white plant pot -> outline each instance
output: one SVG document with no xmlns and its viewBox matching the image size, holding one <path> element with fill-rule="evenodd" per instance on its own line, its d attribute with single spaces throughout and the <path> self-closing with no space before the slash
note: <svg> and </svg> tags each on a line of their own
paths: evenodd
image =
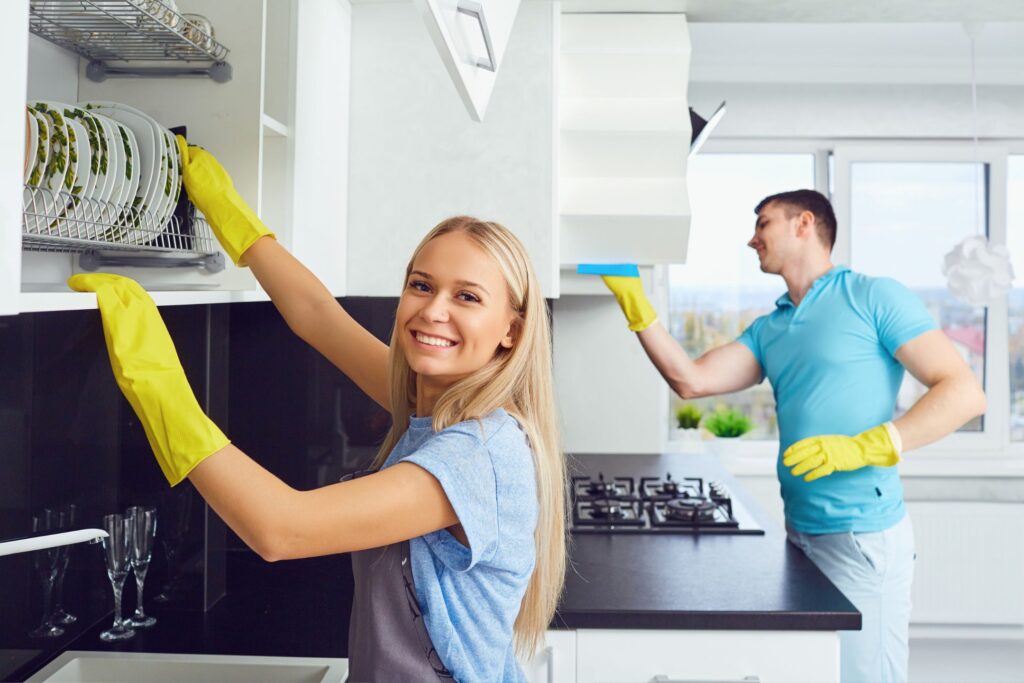
<svg viewBox="0 0 1024 683">
<path fill-rule="evenodd" d="M 675 428 L 673 440 L 680 444 L 680 452 L 694 454 L 703 452 L 703 440 L 700 428 L 691 428 L 689 429 Z"/>
</svg>

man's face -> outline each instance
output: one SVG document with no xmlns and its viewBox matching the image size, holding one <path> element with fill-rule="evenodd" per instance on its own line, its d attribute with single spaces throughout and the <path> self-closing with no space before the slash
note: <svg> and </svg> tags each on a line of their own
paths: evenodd
<svg viewBox="0 0 1024 683">
<path fill-rule="evenodd" d="M 747 246 L 757 251 L 760 268 L 764 273 L 779 274 L 787 260 L 798 252 L 799 242 L 797 231 L 801 218 L 801 212 L 793 212 L 789 207 L 773 202 L 763 207 L 756 219 L 754 234 Z"/>
</svg>

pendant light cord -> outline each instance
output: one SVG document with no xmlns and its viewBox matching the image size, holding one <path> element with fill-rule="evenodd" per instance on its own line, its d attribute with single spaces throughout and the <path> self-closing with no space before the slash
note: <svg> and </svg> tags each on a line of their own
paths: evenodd
<svg viewBox="0 0 1024 683">
<path fill-rule="evenodd" d="M 970 69 L 972 112 L 972 127 L 973 147 L 975 160 L 974 167 L 975 174 L 974 191 L 975 198 L 974 210 L 975 235 L 981 235 L 981 224 L 979 215 L 981 207 L 980 187 L 982 180 L 980 172 L 981 166 L 979 148 L 978 125 L 976 62 L 976 43 L 975 38 L 978 32 L 978 25 L 964 24 L 969 39 L 970 49 Z"/>
</svg>

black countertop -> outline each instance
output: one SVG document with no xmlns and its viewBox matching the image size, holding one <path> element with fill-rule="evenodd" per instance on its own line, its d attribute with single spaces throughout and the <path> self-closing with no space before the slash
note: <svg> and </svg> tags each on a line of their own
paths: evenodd
<svg viewBox="0 0 1024 683">
<path fill-rule="evenodd" d="M 555 625 L 562 628 L 727 629 L 785 630 L 858 630 L 861 625 L 861 615 L 845 596 L 796 548 L 786 541 L 785 533 L 744 495 L 741 488 L 713 457 L 677 454 L 655 455 L 604 455 L 580 454 L 572 457 L 570 465 L 573 474 L 595 476 L 602 471 L 607 479 L 617 476 L 646 476 L 701 477 L 722 482 L 740 500 L 765 531 L 764 535 L 715 535 L 577 534 L 572 538 L 571 565 Z"/>
<path fill-rule="evenodd" d="M 766 533 L 762 535 L 576 535 L 571 542 L 571 564 L 554 628 L 821 630 L 859 629 L 861 617 L 854 607 L 801 552 L 785 541 L 785 533 L 744 497 L 738 484 L 711 458 L 688 455 L 577 455 L 572 460 L 575 474 L 618 476 L 699 476 L 723 482 L 743 503 Z M 345 555 L 268 564 L 250 551 L 228 553 L 228 595 L 207 612 L 176 611 L 147 600 L 147 611 L 160 619 L 154 628 L 140 631 L 135 639 L 115 644 L 102 643 L 98 634 L 109 625 L 109 618 L 88 626 L 68 645 L 68 649 L 213 654 L 326 657 L 346 657 L 348 624 L 352 594 L 351 564 Z M 15 676 L 26 676 L 46 663 L 37 659 Z M 126 602 L 126 610 L 134 606 L 134 593 Z"/>
</svg>

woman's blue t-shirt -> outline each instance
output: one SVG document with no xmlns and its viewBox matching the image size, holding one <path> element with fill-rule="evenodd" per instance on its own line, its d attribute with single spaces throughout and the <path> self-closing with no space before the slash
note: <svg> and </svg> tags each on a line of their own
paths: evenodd
<svg viewBox="0 0 1024 683">
<path fill-rule="evenodd" d="M 400 462 L 414 463 L 431 473 L 440 482 L 469 540 L 468 549 L 444 529 L 409 540 L 412 571 L 425 625 L 438 655 L 457 681 L 525 681 L 513 650 L 513 626 L 535 564 L 534 533 L 539 513 L 533 456 L 526 436 L 516 420 L 501 408 L 478 420 L 465 421 L 434 433 L 430 417 L 411 417 L 409 427 L 384 463 L 385 468 Z"/>
</svg>

